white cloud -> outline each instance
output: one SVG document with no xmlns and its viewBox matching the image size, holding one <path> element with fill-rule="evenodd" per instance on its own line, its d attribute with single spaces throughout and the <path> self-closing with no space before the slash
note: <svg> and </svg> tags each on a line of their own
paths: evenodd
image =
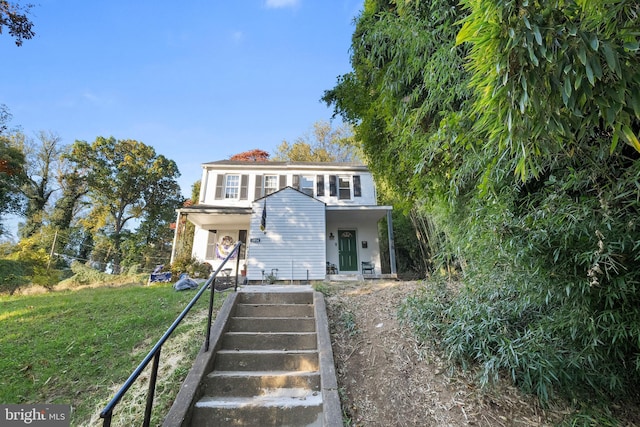
<svg viewBox="0 0 640 427">
<path fill-rule="evenodd" d="M 231 35 L 232 39 L 236 42 L 241 42 L 244 38 L 244 33 L 241 31 L 234 31 Z"/>
<path fill-rule="evenodd" d="M 277 8 L 294 7 L 298 5 L 299 4 L 299 0 L 266 0 L 266 7 L 271 8 Z"/>
</svg>

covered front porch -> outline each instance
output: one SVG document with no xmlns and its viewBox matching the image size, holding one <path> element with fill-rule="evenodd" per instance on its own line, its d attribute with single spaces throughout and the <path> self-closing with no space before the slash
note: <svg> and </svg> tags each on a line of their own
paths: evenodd
<svg viewBox="0 0 640 427">
<path fill-rule="evenodd" d="M 379 278 L 397 278 L 396 264 L 393 233 L 393 225 L 391 215 L 392 207 L 388 206 L 326 206 L 327 248 L 327 280 L 357 280 Z M 386 236 L 380 236 L 378 224 L 384 217 L 387 221 L 387 230 Z M 380 248 L 380 237 L 388 239 L 389 254 L 383 254 Z M 383 271 L 381 256 L 388 256 L 389 270 Z"/>
<path fill-rule="evenodd" d="M 240 253 L 239 272 L 235 271 L 235 261 L 229 275 L 243 274 L 253 283 L 267 283 L 271 280 L 303 282 L 313 280 L 348 281 L 370 279 L 388 279 L 397 277 L 391 215 L 392 208 L 388 206 L 327 206 L 312 198 L 293 193 L 294 198 L 301 199 L 304 203 L 319 209 L 315 219 L 305 218 L 304 209 L 292 209 L 291 203 L 279 204 L 274 197 L 267 205 L 269 212 L 266 229 L 262 231 L 260 227 L 263 204 L 258 203 L 253 207 L 217 207 L 198 205 L 178 209 L 178 218 L 172 253 L 172 262 L 179 256 L 195 257 L 202 262 L 208 262 L 215 270 L 226 254 L 225 250 L 239 240 L 245 244 Z M 379 232 L 379 221 L 387 218 L 387 234 L 389 254 L 380 251 L 380 240 L 386 237 Z M 284 241 L 308 241 L 295 250 L 288 249 L 288 254 L 282 253 Z M 268 260 L 277 252 L 286 258 L 284 264 Z M 278 238 L 264 254 L 258 248 L 264 247 L 270 237 Z M 383 271 L 382 256 L 388 257 L 388 267 Z M 192 223 L 193 234 L 187 231 L 187 223 Z M 309 258 L 309 252 L 317 252 L 317 256 Z M 192 239 L 192 246 L 185 244 Z M 257 245 L 252 252 L 251 245 Z M 187 255 L 185 248 L 190 249 Z M 318 263 L 321 269 L 318 273 Z"/>
<path fill-rule="evenodd" d="M 228 250 L 239 240 L 246 244 L 248 240 L 248 232 L 251 214 L 251 208 L 233 207 L 215 207 L 199 205 L 178 209 L 178 218 L 172 251 L 171 262 L 180 256 L 195 257 L 200 261 L 210 264 L 214 269 L 218 267 Z M 241 248 L 240 255 L 239 270 L 243 271 L 246 264 L 246 245 Z M 227 274 L 235 275 L 235 262 L 229 265 L 234 267 Z M 188 223 L 193 224 L 193 234 L 189 231 Z"/>
</svg>

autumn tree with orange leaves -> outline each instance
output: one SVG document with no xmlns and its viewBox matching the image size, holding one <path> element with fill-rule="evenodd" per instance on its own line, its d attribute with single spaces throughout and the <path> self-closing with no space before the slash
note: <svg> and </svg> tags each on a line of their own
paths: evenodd
<svg viewBox="0 0 640 427">
<path fill-rule="evenodd" d="M 269 160 L 270 154 L 264 150 L 258 149 L 254 149 L 247 151 L 236 154 L 230 157 L 230 160 L 236 161 L 257 162 L 265 162 Z"/>
</svg>

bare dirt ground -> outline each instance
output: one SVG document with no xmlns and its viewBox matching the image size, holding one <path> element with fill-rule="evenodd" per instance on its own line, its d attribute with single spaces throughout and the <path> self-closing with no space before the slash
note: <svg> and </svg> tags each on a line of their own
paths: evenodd
<svg viewBox="0 0 640 427">
<path fill-rule="evenodd" d="M 397 311 L 403 299 L 410 295 L 420 286 L 420 282 L 384 281 L 368 281 L 363 283 L 333 283 L 328 286 L 326 301 L 331 331 L 334 356 L 344 416 L 344 425 L 350 426 L 549 426 L 557 424 L 569 411 L 568 407 L 542 408 L 534 397 L 525 395 L 507 383 L 499 384 L 488 391 L 480 389 L 472 373 L 453 372 L 438 350 L 421 344 L 415 338 L 409 328 L 398 323 Z"/>
</svg>

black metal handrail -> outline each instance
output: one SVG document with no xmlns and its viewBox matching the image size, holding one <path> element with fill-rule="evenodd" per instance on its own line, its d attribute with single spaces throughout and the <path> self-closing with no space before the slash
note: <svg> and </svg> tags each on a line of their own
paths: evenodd
<svg viewBox="0 0 640 427">
<path fill-rule="evenodd" d="M 150 424 L 151 415 L 160 356 L 162 346 L 206 290 L 210 289 L 209 307 L 205 346 L 205 351 L 209 351 L 211 325 L 212 325 L 214 295 L 215 291 L 215 280 L 222 268 L 233 255 L 236 254 L 236 270 L 234 291 L 237 291 L 238 281 L 238 271 L 240 254 L 239 250 L 243 242 L 238 241 L 230 252 L 221 264 L 209 278 L 185 308 L 138 366 L 111 400 L 100 413 L 100 417 L 104 419 L 103 423 L 103 427 L 110 427 L 114 408 L 119 402 L 149 363 L 153 359 L 152 369 L 147 397 L 143 427 L 148 427 Z"/>
</svg>

